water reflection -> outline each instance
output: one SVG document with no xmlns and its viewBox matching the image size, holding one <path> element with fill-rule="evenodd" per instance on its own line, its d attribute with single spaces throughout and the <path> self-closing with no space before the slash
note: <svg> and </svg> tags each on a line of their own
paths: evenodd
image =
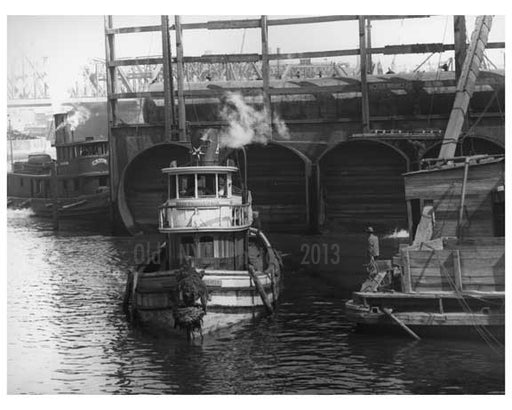
<svg viewBox="0 0 512 410">
<path fill-rule="evenodd" d="M 275 318 L 258 318 L 194 343 L 162 337 L 128 326 L 121 308 L 125 274 L 134 262 L 134 245 L 147 239 L 115 238 L 82 230 L 52 233 L 50 222 L 8 211 L 8 393 L 82 393 L 159 394 L 166 393 L 283 394 L 300 393 L 323 394 L 366 393 L 494 393 L 504 391 L 504 360 L 479 341 L 443 340 L 424 340 L 418 343 L 396 336 L 381 337 L 356 333 L 344 317 L 343 293 L 331 284 L 303 274 L 288 273 L 281 305 Z"/>
</svg>

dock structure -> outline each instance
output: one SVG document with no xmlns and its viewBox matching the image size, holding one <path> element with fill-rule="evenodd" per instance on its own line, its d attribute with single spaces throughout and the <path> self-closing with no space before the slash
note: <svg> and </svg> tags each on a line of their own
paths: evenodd
<svg viewBox="0 0 512 410">
<path fill-rule="evenodd" d="M 157 227 L 158 217 L 154 212 L 165 192 L 165 184 L 156 177 L 172 156 L 181 165 L 187 161 L 191 138 L 227 125 L 219 115 L 219 104 L 228 91 L 240 93 L 245 103 L 265 113 L 274 131 L 266 145 L 251 145 L 246 149 L 248 182 L 258 205 L 256 209 L 265 228 L 275 230 L 318 231 L 321 226 L 342 226 L 350 231 L 360 232 L 367 223 L 383 231 L 396 228 L 408 228 L 402 173 L 417 170 L 423 158 L 437 157 L 453 103 L 458 79 L 466 51 L 464 16 L 454 16 L 455 43 L 402 44 L 374 47 L 371 43 L 371 22 L 387 19 L 425 18 L 429 16 L 325 16 L 280 19 L 263 16 L 253 19 L 184 23 L 178 15 L 171 22 L 168 16 L 161 16 L 161 24 L 137 27 L 116 27 L 110 15 L 105 20 L 108 116 L 110 148 L 111 199 L 117 227 L 126 227 L 131 234 Z M 504 72 L 483 70 L 479 73 L 462 137 L 455 150 L 465 154 L 502 154 L 504 150 Z M 277 26 L 340 23 L 340 30 L 347 21 L 359 22 L 359 48 L 348 50 L 307 51 L 296 53 L 271 52 L 272 28 Z M 261 53 L 186 55 L 187 30 L 249 30 L 261 31 Z M 455 50 L 455 71 L 376 74 L 374 61 L 378 55 L 422 53 L 438 53 Z M 360 55 L 359 73 L 357 77 L 343 75 L 343 69 L 337 65 L 331 77 L 303 78 L 294 74 L 287 61 Z M 120 59 L 116 57 L 116 38 L 125 33 L 162 32 L 162 56 Z M 143 64 L 156 65 L 163 74 L 163 81 L 152 84 L 147 91 L 130 92 L 121 86 L 120 68 Z M 225 79 L 207 78 L 203 81 L 189 82 L 187 64 L 221 65 L 224 69 Z M 138 100 L 144 116 L 128 123 L 117 114 L 123 103 Z M 250 81 L 237 77 L 235 66 L 252 71 L 255 79 Z M 276 118 L 283 121 L 288 131 L 286 138 L 276 130 Z M 504 48 L 504 43 L 487 43 L 487 48 Z M 271 63 L 279 62 L 278 70 Z"/>
</svg>

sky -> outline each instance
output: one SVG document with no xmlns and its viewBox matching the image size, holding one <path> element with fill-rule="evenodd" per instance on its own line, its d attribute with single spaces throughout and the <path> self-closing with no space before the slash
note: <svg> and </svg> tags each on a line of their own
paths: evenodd
<svg viewBox="0 0 512 410">
<path fill-rule="evenodd" d="M 20 62 L 25 56 L 34 61 L 47 57 L 48 81 L 52 98 L 59 99 L 67 95 L 67 91 L 79 77 L 83 66 L 92 58 L 104 59 L 104 18 L 100 15 L 53 16 L 49 15 L 23 16 L 7 15 L 7 72 L 20 71 Z M 279 48 L 282 53 L 358 48 L 358 27 L 355 21 L 291 26 L 269 26 L 269 45 L 272 53 Z M 453 43 L 453 16 L 434 16 L 423 19 L 407 19 L 372 22 L 372 46 L 377 47 L 392 44 L 437 43 Z M 185 55 L 192 56 L 207 53 L 257 53 L 261 51 L 261 35 L 259 29 L 213 31 L 199 30 L 185 30 L 183 39 Z M 117 36 L 116 52 L 118 58 L 157 55 L 161 53 L 161 42 L 160 33 L 141 33 Z M 376 55 L 375 62 L 380 61 L 385 70 L 393 63 L 397 70 L 412 70 L 424 60 L 427 55 L 410 55 L 388 56 Z M 114 16 L 114 26 L 160 24 L 160 16 Z M 228 19 L 258 18 L 254 15 L 228 16 L 211 15 L 206 16 L 184 15 L 181 23 Z M 495 16 L 489 41 L 505 41 L 505 16 Z M 488 50 L 486 55 L 501 69 L 504 63 L 504 50 Z M 430 61 L 434 66 L 447 60 L 453 53 L 447 52 L 432 57 Z M 468 39 L 474 26 L 474 16 L 467 16 Z M 357 56 L 337 59 L 356 65 Z M 269 15 L 269 19 L 285 17 Z M 175 38 L 171 38 L 173 49 Z"/>
</svg>

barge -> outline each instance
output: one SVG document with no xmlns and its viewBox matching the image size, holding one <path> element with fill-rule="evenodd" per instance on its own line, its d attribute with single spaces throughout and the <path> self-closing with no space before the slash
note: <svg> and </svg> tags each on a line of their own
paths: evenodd
<svg viewBox="0 0 512 410">
<path fill-rule="evenodd" d="M 414 241 L 411 245 L 402 247 L 399 254 L 390 261 L 379 261 L 379 272 L 373 279 L 373 287 L 367 284 L 346 303 L 346 314 L 348 319 L 364 327 L 402 327 L 420 335 L 440 331 L 444 334 L 449 330 L 459 333 L 470 328 L 485 338 L 491 339 L 503 337 L 505 322 L 505 257 L 504 218 L 505 214 L 504 183 L 505 162 L 503 156 L 480 155 L 471 157 L 455 158 L 442 164 L 438 162 L 427 169 L 405 174 L 405 190 L 409 213 L 409 225 L 417 227 Z M 418 206 L 422 211 L 418 215 L 412 210 Z"/>
</svg>

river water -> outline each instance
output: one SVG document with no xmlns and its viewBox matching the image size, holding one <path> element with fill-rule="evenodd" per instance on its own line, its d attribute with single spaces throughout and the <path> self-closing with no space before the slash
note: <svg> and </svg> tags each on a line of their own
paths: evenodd
<svg viewBox="0 0 512 410">
<path fill-rule="evenodd" d="M 357 333 L 344 317 L 343 300 L 335 287 L 311 274 L 287 272 L 284 291 L 278 312 L 272 319 L 260 318 L 192 343 L 152 334 L 133 328 L 127 323 L 121 307 L 126 272 L 137 257 L 133 239 L 94 234 L 79 227 L 64 227 L 57 235 L 52 231 L 50 222 L 29 216 L 28 211 L 9 211 L 7 241 L 8 270 L 7 289 L 8 394 L 45 394 L 68 393 L 104 394 L 351 394 L 399 393 L 406 394 L 470 393 L 474 394 L 503 393 L 505 373 L 504 357 L 479 340 L 456 340 L 424 339 L 420 342 L 411 341 L 406 337 Z"/>
</svg>

